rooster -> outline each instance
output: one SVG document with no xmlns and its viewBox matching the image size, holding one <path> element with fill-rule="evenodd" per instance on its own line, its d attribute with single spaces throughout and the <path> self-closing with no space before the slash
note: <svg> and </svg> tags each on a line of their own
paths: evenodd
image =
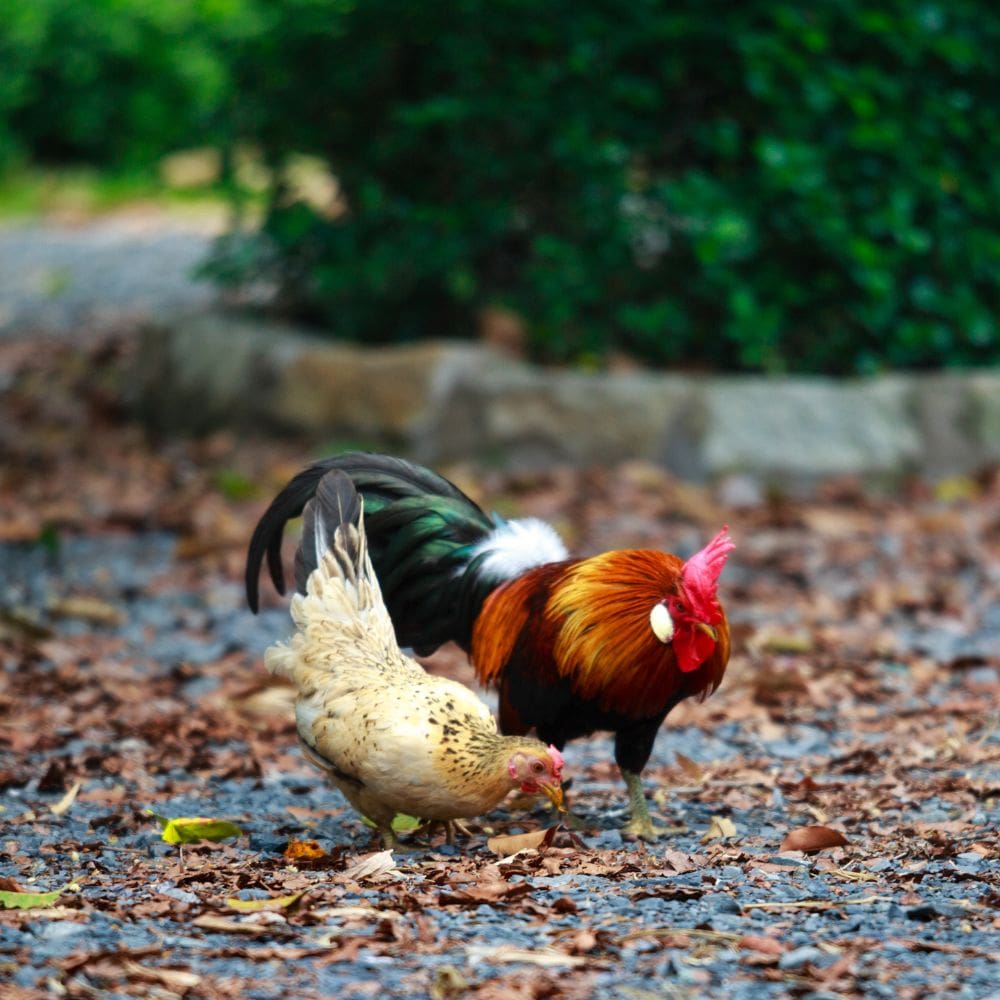
<svg viewBox="0 0 1000 1000">
<path fill-rule="evenodd" d="M 670 710 L 685 698 L 711 695 L 723 678 L 729 655 L 729 630 L 717 593 L 718 579 L 733 544 L 725 528 L 688 560 L 656 550 L 624 550 L 573 560 L 553 528 L 539 519 L 507 520 L 488 515 L 451 482 L 423 467 L 389 456 L 351 452 L 316 463 L 296 475 L 276 497 L 257 525 L 249 548 L 246 576 L 248 603 L 257 611 L 259 572 L 265 553 L 273 583 L 283 593 L 281 542 L 285 523 L 298 514 L 331 468 L 345 472 L 366 500 L 365 522 L 374 563 L 399 642 L 425 655 L 451 639 L 469 653 L 479 681 L 499 689 L 500 729 L 505 733 L 522 735 L 532 731 L 561 751 L 568 741 L 603 729 L 615 733 L 615 757 L 628 791 L 630 819 L 624 831 L 649 840 L 661 835 L 649 816 L 641 779 L 659 728 Z"/>
<path fill-rule="evenodd" d="M 547 795 L 560 810 L 564 806 L 561 784 L 562 757 L 557 749 L 522 735 L 500 736 L 490 710 L 471 690 L 455 681 L 430 675 L 401 652 L 367 552 L 362 501 L 347 475 L 334 469 L 315 482 L 315 497 L 305 505 L 303 536 L 294 562 L 297 590 L 290 609 L 297 630 L 290 641 L 269 647 L 264 657 L 268 670 L 291 679 L 297 688 L 296 727 L 306 758 L 327 774 L 353 807 L 376 824 L 388 849 L 399 846 L 391 822 L 400 813 L 445 823 L 450 843 L 454 821 L 488 812 L 513 789 Z"/>
</svg>

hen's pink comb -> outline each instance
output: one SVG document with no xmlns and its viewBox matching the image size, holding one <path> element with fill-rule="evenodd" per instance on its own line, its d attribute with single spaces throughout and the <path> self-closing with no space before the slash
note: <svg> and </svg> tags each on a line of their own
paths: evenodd
<svg viewBox="0 0 1000 1000">
<path fill-rule="evenodd" d="M 553 769 L 555 777 L 561 778 L 561 772 L 564 766 L 564 760 L 563 756 L 560 752 L 554 745 L 549 745 L 548 751 L 553 763 Z"/>
</svg>

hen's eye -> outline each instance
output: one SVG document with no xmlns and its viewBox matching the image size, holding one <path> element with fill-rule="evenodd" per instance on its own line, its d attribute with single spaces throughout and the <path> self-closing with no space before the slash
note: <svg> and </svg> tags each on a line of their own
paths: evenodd
<svg viewBox="0 0 1000 1000">
<path fill-rule="evenodd" d="M 532 771 L 536 774 L 541 774 L 544 770 L 544 765 L 539 761 L 537 760 L 532 763 Z"/>
</svg>

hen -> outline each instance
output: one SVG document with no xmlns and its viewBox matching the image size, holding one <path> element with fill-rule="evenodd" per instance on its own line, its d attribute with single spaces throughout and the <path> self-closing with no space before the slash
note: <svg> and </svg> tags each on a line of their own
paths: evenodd
<svg viewBox="0 0 1000 1000">
<path fill-rule="evenodd" d="M 304 469 L 286 485 L 259 521 L 249 549 L 246 578 L 249 604 L 257 610 L 259 569 L 266 554 L 273 582 L 283 592 L 281 541 L 285 523 L 298 514 L 329 469 L 343 470 L 366 499 L 365 522 L 375 567 L 399 641 L 424 654 L 453 639 L 469 653 L 480 681 L 499 688 L 500 726 L 504 733 L 525 734 L 533 728 L 541 739 L 561 750 L 567 741 L 602 729 L 615 732 L 615 758 L 628 789 L 631 818 L 625 830 L 650 840 L 660 833 L 651 822 L 640 778 L 665 715 L 683 699 L 711 694 L 720 684 L 729 658 L 729 630 L 717 593 L 718 579 L 733 544 L 725 528 L 687 561 L 657 550 L 623 550 L 572 560 L 553 528 L 536 519 L 506 521 L 486 514 L 452 483 L 427 469 L 386 455 L 351 453 L 324 460 Z"/>
<path fill-rule="evenodd" d="M 451 839 L 451 821 L 486 813 L 515 788 L 532 793 L 542 792 L 562 809 L 561 754 L 532 737 L 499 735 L 491 712 L 475 694 L 456 681 L 430 675 L 400 651 L 367 551 L 362 502 L 346 473 L 331 470 L 314 482 L 315 497 L 305 505 L 303 537 L 296 555 L 295 572 L 298 593 L 292 598 L 291 613 L 297 630 L 292 638 L 265 651 L 267 669 L 291 679 L 297 688 L 296 727 L 306 757 L 329 776 L 355 809 L 375 823 L 389 849 L 397 844 L 391 821 L 399 812 L 446 823 Z"/>
</svg>

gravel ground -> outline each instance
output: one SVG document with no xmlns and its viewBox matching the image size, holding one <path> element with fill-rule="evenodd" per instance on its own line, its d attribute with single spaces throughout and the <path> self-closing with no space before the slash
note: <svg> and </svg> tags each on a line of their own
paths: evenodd
<svg viewBox="0 0 1000 1000">
<path fill-rule="evenodd" d="M 210 283 L 196 280 L 193 273 L 209 251 L 214 234 L 212 225 L 174 223 L 141 212 L 93 220 L 75 227 L 35 223 L 0 226 L 0 335 L 25 335 L 35 331 L 68 336 L 83 327 L 112 327 L 143 319 L 205 308 L 215 302 L 217 294 Z"/>
<path fill-rule="evenodd" d="M 783 726 L 762 727 L 757 715 L 697 728 L 683 719 L 660 734 L 646 784 L 676 786 L 653 807 L 685 829 L 651 850 L 621 840 L 621 791 L 606 738 L 574 743 L 566 753 L 575 804 L 589 826 L 578 843 L 569 839 L 499 864 L 479 834 L 458 850 L 439 842 L 398 859 L 391 873 L 352 877 L 345 867 L 378 848 L 368 832 L 295 754 L 288 724 L 213 731 L 226 707 L 263 691 L 258 652 L 288 627 L 285 608 L 271 607 L 256 619 L 245 610 L 238 583 L 216 573 L 195 586 L 176 560 L 176 539 L 161 533 L 65 539 L 56 555 L 39 546 L 4 545 L 0 602 L 54 630 L 31 655 L 3 657 L 8 692 L 30 672 L 32 733 L 2 755 L 4 829 L 0 874 L 40 892 L 77 881 L 54 908 L 0 913 L 0 971 L 15 997 L 67 996 L 472 996 L 730 997 L 740 1000 L 764 996 L 995 997 L 1000 936 L 994 915 L 998 901 L 996 729 L 983 735 L 995 764 L 971 770 L 964 762 L 913 767 L 906 781 L 968 782 L 972 772 L 994 789 L 959 801 L 899 793 L 900 801 L 871 810 L 831 861 L 778 850 L 785 832 L 804 823 L 800 783 L 814 780 L 871 805 L 884 794 L 870 787 L 881 767 L 843 762 L 880 742 L 874 731 L 852 732 L 835 704 Z M 144 807 L 165 815 L 225 817 L 239 822 L 246 834 L 233 844 L 179 848 L 162 842 Z M 997 687 L 995 666 L 943 673 L 922 696 L 942 705 Z M 221 897 L 263 899 L 305 887 L 320 902 L 297 916 L 280 908 L 228 917 Z M 59 601 L 82 592 L 123 610 L 121 621 L 102 624 L 59 616 Z M 338 865 L 297 871 L 281 856 L 290 837 L 312 837 Z M 484 823 L 510 833 L 551 822 L 541 808 L 533 813 L 499 810 Z M 146 721 L 121 728 L 103 718 L 98 690 L 117 691 L 115 713 L 147 710 Z M 706 843 L 702 837 L 718 815 L 731 816 L 739 835 Z M 74 775 L 84 788 L 63 816 L 50 813 Z M 904 825 L 924 838 L 881 838 L 877 831 Z M 912 700 L 911 679 L 899 669 L 887 681 Z M 150 745 L 161 739 L 168 761 L 153 766 Z"/>
<path fill-rule="evenodd" d="M 10 360 L 0 399 L 0 994 L 6 1000 L 66 997 L 246 998 L 344 996 L 518 998 L 786 997 L 995 998 L 1000 944 L 1000 474 L 950 484 L 944 494 L 918 482 L 898 498 L 871 498 L 850 482 L 831 483 L 809 504 L 776 497 L 747 508 L 642 463 L 525 475 L 448 469 L 489 508 L 552 519 L 582 553 L 639 545 L 690 553 L 727 522 L 738 545 L 723 574 L 722 594 L 733 629 L 734 653 L 722 688 L 703 704 L 685 703 L 672 713 L 644 777 L 654 816 L 678 832 L 651 847 L 622 840 L 623 792 L 606 737 L 567 747 L 573 806 L 586 822 L 579 836 L 555 829 L 553 816 L 535 803 L 513 801 L 471 825 L 472 838 L 449 848 L 439 833 L 415 839 L 413 852 L 386 857 L 373 835 L 302 759 L 296 748 L 289 691 L 264 673 L 260 653 L 288 630 L 287 605 L 266 588 L 260 617 L 246 611 L 240 582 L 247 538 L 272 493 L 311 456 L 306 445 L 218 434 L 204 440 L 155 442 L 123 418 L 93 376 L 103 354 L 37 350 L 28 340 L 4 345 Z M 168 845 L 151 810 L 164 817 L 200 816 L 237 823 L 243 833 L 227 841 Z M 518 853 L 489 837 L 547 831 L 546 839 Z M 816 826 L 827 846 L 807 855 L 784 842 Z M 22 892 L 58 895 L 29 902 Z"/>
</svg>

